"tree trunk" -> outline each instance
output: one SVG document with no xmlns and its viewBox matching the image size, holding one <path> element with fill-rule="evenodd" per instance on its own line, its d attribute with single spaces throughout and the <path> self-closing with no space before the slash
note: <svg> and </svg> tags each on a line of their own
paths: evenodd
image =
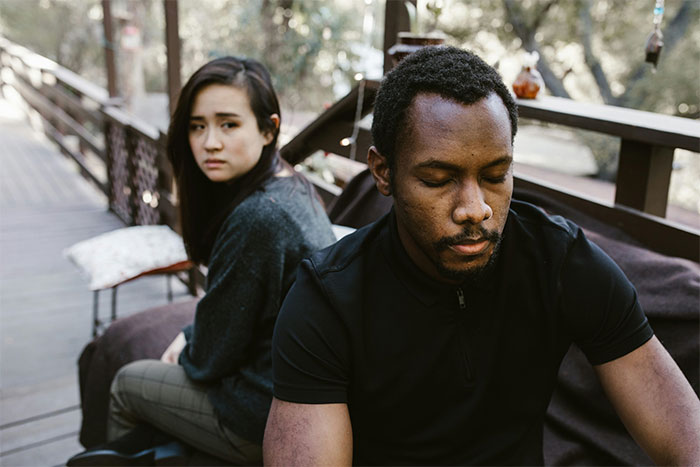
<svg viewBox="0 0 700 467">
<path fill-rule="evenodd" d="M 593 27 L 590 12 L 592 6 L 590 0 L 584 0 L 579 8 L 579 15 L 582 29 L 581 36 L 581 41 L 584 51 L 584 60 L 591 72 L 596 83 L 603 101 L 607 104 L 612 105 L 616 104 L 617 99 L 613 95 L 606 75 L 597 57 L 594 52 L 591 39 Z"/>
</svg>

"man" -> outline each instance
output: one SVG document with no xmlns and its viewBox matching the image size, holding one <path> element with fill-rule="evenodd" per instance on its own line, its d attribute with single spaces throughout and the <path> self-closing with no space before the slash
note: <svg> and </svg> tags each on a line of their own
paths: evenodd
<svg viewBox="0 0 700 467">
<path fill-rule="evenodd" d="M 377 95 L 368 164 L 381 194 L 394 196 L 392 213 L 302 262 L 296 282 L 284 302 L 277 324 L 273 344 L 274 396 L 264 440 L 264 461 L 271 465 L 415 464 L 542 464 L 543 421 L 561 361 L 571 343 L 578 345 L 588 357 L 613 405 L 636 440 L 658 464 L 700 465 L 700 404 L 688 382 L 652 332 L 636 298 L 636 292 L 619 268 L 572 223 L 560 217 L 549 217 L 530 204 L 512 201 L 512 142 L 517 129 L 517 107 L 498 74 L 474 54 L 447 46 L 422 49 L 402 61 L 384 80 Z"/>
</svg>

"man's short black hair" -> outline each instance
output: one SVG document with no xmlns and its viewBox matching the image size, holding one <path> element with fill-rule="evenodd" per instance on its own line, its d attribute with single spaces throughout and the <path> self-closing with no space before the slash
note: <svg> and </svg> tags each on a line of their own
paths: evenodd
<svg viewBox="0 0 700 467">
<path fill-rule="evenodd" d="M 383 79 L 375 100 L 372 130 L 373 142 L 379 153 L 386 158 L 392 173 L 394 173 L 397 141 L 403 134 L 407 121 L 407 111 L 417 94 L 422 93 L 434 93 L 467 105 L 472 104 L 494 93 L 500 96 L 509 114 L 513 139 L 517 130 L 517 107 L 513 98 L 497 71 L 472 52 L 449 46 L 429 46 L 415 52 L 404 59 Z"/>
</svg>

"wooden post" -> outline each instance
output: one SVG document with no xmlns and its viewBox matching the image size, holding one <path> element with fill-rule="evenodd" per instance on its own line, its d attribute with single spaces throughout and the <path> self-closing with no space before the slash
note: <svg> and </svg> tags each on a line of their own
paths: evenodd
<svg viewBox="0 0 700 467">
<path fill-rule="evenodd" d="M 383 48 L 384 54 L 384 75 L 393 67 L 391 56 L 388 55 L 388 51 L 397 41 L 397 33 L 406 31 L 410 32 L 411 28 L 410 19 L 406 3 L 412 3 L 415 8 L 417 0 L 386 0 L 385 13 L 384 44 Z"/>
<path fill-rule="evenodd" d="M 116 73 L 115 54 L 114 52 L 115 48 L 113 39 L 111 7 L 110 0 L 102 0 L 103 18 L 104 41 L 105 61 L 107 72 L 107 81 L 108 93 L 110 97 L 114 97 L 118 95 Z"/>
<path fill-rule="evenodd" d="M 656 216 L 665 217 L 674 151 L 672 147 L 657 146 L 629 140 L 623 138 L 621 142 L 616 186 L 615 203 L 630 207 Z"/>
<path fill-rule="evenodd" d="M 166 29 L 167 70 L 168 84 L 169 110 L 171 114 L 175 109 L 181 86 L 181 79 L 180 44 L 178 18 L 178 0 L 164 0 L 164 5 Z"/>
</svg>

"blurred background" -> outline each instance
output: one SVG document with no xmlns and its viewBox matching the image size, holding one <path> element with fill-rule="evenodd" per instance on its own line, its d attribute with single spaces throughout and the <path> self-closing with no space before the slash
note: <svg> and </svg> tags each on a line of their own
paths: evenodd
<svg viewBox="0 0 700 467">
<path fill-rule="evenodd" d="M 578 100 L 619 106 L 696 119 L 700 114 L 700 1 L 666 0 L 663 21 L 664 45 L 657 68 L 644 61 L 644 45 L 653 28 L 654 0 L 421 0 L 412 11 L 412 31 L 424 34 L 442 32 L 446 43 L 473 50 L 498 69 L 507 83 L 512 83 L 531 50 L 540 54 L 537 66 L 544 79 L 547 94 Z M 381 0 L 179 0 L 182 81 L 211 58 L 232 54 L 257 58 L 270 68 L 284 111 L 282 144 L 333 102 L 348 93 L 360 78 L 380 79 L 382 75 L 382 49 L 385 2 Z M 101 0 L 0 0 L 0 33 L 11 40 L 53 60 L 100 86 L 107 87 L 104 59 L 103 14 Z M 116 59 L 118 92 L 131 112 L 162 129 L 168 125 L 164 3 L 159 0 L 111 0 L 114 29 L 113 49 Z M 615 181 L 619 144 L 617 139 L 601 134 L 524 121 L 516 146 L 519 163 L 603 181 Z M 670 190 L 671 204 L 700 214 L 700 159 L 680 149 L 676 151 Z M 543 136 L 563 154 L 542 161 Z"/>
</svg>

